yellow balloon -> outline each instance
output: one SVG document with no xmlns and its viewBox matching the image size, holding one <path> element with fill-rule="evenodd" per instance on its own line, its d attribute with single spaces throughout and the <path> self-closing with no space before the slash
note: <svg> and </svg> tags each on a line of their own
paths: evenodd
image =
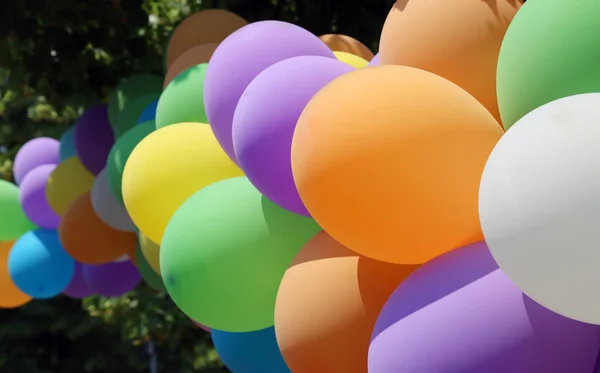
<svg viewBox="0 0 600 373">
<path fill-rule="evenodd" d="M 350 53 L 338 51 L 335 51 L 334 54 L 338 60 L 347 64 L 357 69 L 363 68 L 368 66 L 369 62 L 363 58 Z"/>
<path fill-rule="evenodd" d="M 159 260 L 160 246 L 148 238 L 141 230 L 138 234 L 138 241 L 142 252 L 147 262 L 152 269 L 159 275 L 161 275 Z"/>
<path fill-rule="evenodd" d="M 123 172 L 122 183 L 122 193 L 125 206 L 135 225 L 157 244 L 161 243 L 164 231 L 171 217 L 183 202 L 194 193 L 208 185 L 224 179 L 241 176 L 244 174 L 225 153 L 216 140 L 209 125 L 201 123 L 179 123 L 156 130 L 141 141 L 135 148 L 128 159 Z"/>
<path fill-rule="evenodd" d="M 70 206 L 78 197 L 91 190 L 95 177 L 83 166 L 78 157 L 71 157 L 60 163 L 54 170 L 49 178 L 46 189 L 46 197 L 51 208 L 60 216 L 64 215 Z"/>
</svg>

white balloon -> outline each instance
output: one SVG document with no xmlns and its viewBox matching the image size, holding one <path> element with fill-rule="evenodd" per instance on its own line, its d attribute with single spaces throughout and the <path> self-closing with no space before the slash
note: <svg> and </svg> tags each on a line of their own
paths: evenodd
<svg viewBox="0 0 600 373">
<path fill-rule="evenodd" d="M 502 270 L 526 295 L 547 308 L 564 316 L 581 321 L 600 325 L 600 92 L 567 97 L 547 104 L 528 114 L 507 131 L 489 157 L 482 176 L 479 194 L 479 213 L 484 236 L 492 254 Z"/>
<path fill-rule="evenodd" d="M 97 176 L 92 187 L 91 195 L 92 205 L 97 216 L 106 224 L 116 230 L 128 232 L 135 232 L 135 227 L 125 208 L 121 205 L 118 202 L 112 193 L 109 186 L 106 173 L 106 170 L 102 170 Z"/>
</svg>

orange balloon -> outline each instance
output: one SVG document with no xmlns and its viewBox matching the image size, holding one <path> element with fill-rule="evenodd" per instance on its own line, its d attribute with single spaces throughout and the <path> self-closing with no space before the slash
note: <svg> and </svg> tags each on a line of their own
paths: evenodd
<svg viewBox="0 0 600 373">
<path fill-rule="evenodd" d="M 15 242 L 13 241 L 9 241 L 7 242 L 0 242 L 0 308 L 8 309 L 20 307 L 32 300 L 32 297 L 24 293 L 15 285 L 10 276 L 8 270 L 8 258 L 10 250 Z"/>
<path fill-rule="evenodd" d="M 90 193 L 86 193 L 78 198 L 70 207 L 62 219 L 59 228 L 59 236 L 65 250 L 77 261 L 88 264 L 102 264 L 112 262 L 125 254 L 133 255 L 137 239 L 135 232 L 126 232 L 115 230 L 101 221 L 95 213 L 91 203 Z"/>
<path fill-rule="evenodd" d="M 357 70 L 339 77 L 314 96 L 301 115 L 294 134 L 291 156 L 294 179 L 300 195 L 311 215 L 324 230 L 345 246 L 363 255 L 383 261 L 405 264 L 421 264 L 445 252 L 483 239 L 478 213 L 478 188 L 486 160 L 503 132 L 493 116 L 475 99 L 455 84 L 428 72 L 408 67 L 386 65 Z"/>
<path fill-rule="evenodd" d="M 171 81 L 181 73 L 189 68 L 200 64 L 209 62 L 209 61 L 219 44 L 217 43 L 209 43 L 196 46 L 188 50 L 173 62 L 166 74 L 163 85 L 164 89 Z"/>
<path fill-rule="evenodd" d="M 374 57 L 374 53 L 364 44 L 357 40 L 349 36 L 340 34 L 327 34 L 319 37 L 332 51 L 337 52 L 344 52 L 352 54 L 361 57 L 366 60 L 369 61 Z"/>
<path fill-rule="evenodd" d="M 496 95 L 496 70 L 500 47 L 508 26 L 522 4 L 522 0 L 487 0 L 483 1 L 463 0 L 442 1 L 436 0 L 421 0 L 417 1 L 399 0 L 395 4 L 388 15 L 383 28 L 380 41 L 380 64 L 394 64 L 414 67 L 430 71 L 455 83 L 473 95 L 500 121 Z"/>
<path fill-rule="evenodd" d="M 183 20 L 175 29 L 169 41 L 167 50 L 166 67 L 168 71 L 177 59 L 185 52 L 195 46 L 210 43 L 219 43 L 235 31 L 249 23 L 241 17 L 231 12 L 221 9 L 209 9 L 201 11 L 190 16 Z"/>
<path fill-rule="evenodd" d="M 359 255 L 343 246 L 326 233 L 321 232 L 305 245 L 286 272 L 279 289 L 275 310 L 275 330 L 278 344 L 289 369 L 295 373 L 367 373 L 367 357 L 371 334 L 380 311 L 390 295 L 400 283 L 417 267 L 391 264 L 377 261 Z"/>
</svg>

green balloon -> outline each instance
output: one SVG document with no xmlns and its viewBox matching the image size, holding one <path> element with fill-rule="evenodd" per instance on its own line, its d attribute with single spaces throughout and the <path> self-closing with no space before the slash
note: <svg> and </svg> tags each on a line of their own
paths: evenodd
<svg viewBox="0 0 600 373">
<path fill-rule="evenodd" d="M 136 249 L 136 256 L 135 261 L 138 269 L 143 280 L 152 288 L 157 291 L 162 292 L 167 292 L 163 282 L 162 278 L 151 268 L 146 259 L 138 243 Z"/>
<path fill-rule="evenodd" d="M 162 46 L 162 68 L 164 73 L 166 74 L 167 70 L 167 53 L 170 41 L 173 34 L 172 30 L 166 38 Z"/>
<path fill-rule="evenodd" d="M 232 332 L 248 332 L 266 328 L 274 325 L 274 310 L 277 291 L 285 271 L 301 248 L 322 229 L 312 219 L 294 214 L 279 207 L 262 196 L 246 177 L 237 177 L 215 183 L 195 193 L 178 209 L 168 224 L 161 243 L 160 260 L 161 271 L 168 293 L 179 308 L 191 318 L 210 328 Z"/>
<path fill-rule="evenodd" d="M 500 51 L 497 72 L 497 93 L 500 112 L 504 127 L 508 129 L 526 114 L 545 104 L 564 97 L 585 93 L 600 92 L 600 0 L 562 0 L 558 1 L 538 0 L 529 0 L 523 5 L 509 26 Z"/>
<path fill-rule="evenodd" d="M 121 185 L 124 167 L 130 155 L 139 142 L 155 130 L 155 125 L 154 121 L 148 121 L 135 126 L 122 135 L 114 144 L 107 158 L 106 170 L 107 178 L 110 189 L 113 193 L 116 199 L 123 205 L 122 189 Z"/>
<path fill-rule="evenodd" d="M 125 107 L 118 117 L 114 129 L 115 138 L 118 139 L 126 132 L 138 124 L 138 120 L 144 109 L 158 98 L 161 95 L 156 93 L 151 93 L 151 94 L 140 96 L 130 101 Z"/>
<path fill-rule="evenodd" d="M 38 229 L 26 216 L 23 210 L 22 210 L 19 198 L 19 188 L 14 184 L 4 180 L 0 180 L 0 242 L 15 240 L 28 231 Z"/>
<path fill-rule="evenodd" d="M 145 74 L 133 76 L 132 77 L 121 82 L 114 91 L 110 94 L 108 104 L 109 123 L 114 127 L 117 123 L 119 115 L 125 108 L 128 103 L 137 97 L 153 93 L 160 94 L 162 90 L 163 78 L 159 76 Z"/>
<path fill-rule="evenodd" d="M 206 62 L 189 68 L 178 75 L 172 80 L 164 90 L 159 99 L 156 112 L 156 125 L 158 129 L 172 124 L 192 122 L 195 123 L 208 123 L 207 117 L 204 106 L 204 81 L 208 65 Z"/>
</svg>

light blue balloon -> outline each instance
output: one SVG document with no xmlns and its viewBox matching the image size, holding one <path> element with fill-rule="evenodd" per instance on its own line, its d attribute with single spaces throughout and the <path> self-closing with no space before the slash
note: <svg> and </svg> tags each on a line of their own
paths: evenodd
<svg viewBox="0 0 600 373">
<path fill-rule="evenodd" d="M 143 110 L 138 120 L 138 124 L 140 124 L 144 123 L 148 121 L 154 121 L 155 119 L 158 102 L 158 99 L 154 101 Z"/>
<path fill-rule="evenodd" d="M 37 299 L 46 299 L 51 298 L 61 293 L 67 288 L 74 275 L 75 269 L 75 262 L 62 247 L 57 230 L 39 229 L 23 234 L 15 243 L 9 252 L 8 263 L 8 271 L 15 285 L 23 292 Z"/>
<path fill-rule="evenodd" d="M 242 333 L 234 333 L 215 330 L 211 330 L 211 334 L 214 346 L 224 365 L 234 373 L 291 373 L 282 356 L 276 340 L 274 326 L 257 331 Z"/>
<path fill-rule="evenodd" d="M 74 127 L 70 127 L 62 136 L 60 140 L 59 157 L 60 161 L 62 161 L 72 157 L 77 156 L 77 154 L 74 145 Z"/>
</svg>

